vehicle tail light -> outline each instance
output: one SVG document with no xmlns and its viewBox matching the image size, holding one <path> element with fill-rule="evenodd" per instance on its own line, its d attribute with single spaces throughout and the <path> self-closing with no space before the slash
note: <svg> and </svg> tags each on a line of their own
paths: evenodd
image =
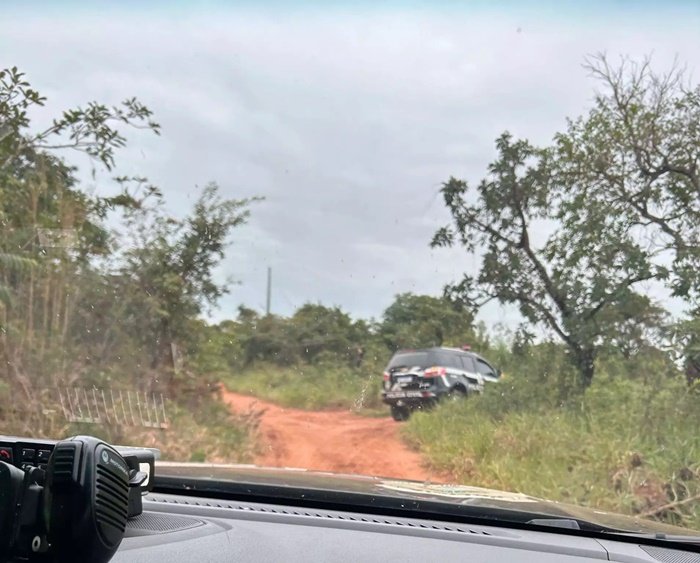
<svg viewBox="0 0 700 563">
<path fill-rule="evenodd" d="M 388 381 L 390 380 L 390 376 L 389 372 L 384 372 L 383 375 L 383 379 L 384 381 Z"/>
<path fill-rule="evenodd" d="M 446 373 L 446 369 L 441 367 L 432 367 L 426 369 L 423 374 L 424 377 L 437 377 L 444 376 Z"/>
</svg>

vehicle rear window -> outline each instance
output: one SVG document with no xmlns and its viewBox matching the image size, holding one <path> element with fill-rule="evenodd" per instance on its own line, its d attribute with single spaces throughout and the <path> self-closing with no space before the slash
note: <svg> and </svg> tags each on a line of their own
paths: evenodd
<svg viewBox="0 0 700 563">
<path fill-rule="evenodd" d="M 476 369 L 473 358 L 472 358 L 468 356 L 461 356 L 461 360 L 463 365 L 463 368 L 467 371 L 471 373 L 476 373 Z"/>
<path fill-rule="evenodd" d="M 431 355 L 427 352 L 413 352 L 409 353 L 400 353 L 395 355 L 390 361 L 388 368 L 407 367 L 430 367 L 429 356 Z"/>
<path fill-rule="evenodd" d="M 432 358 L 434 365 L 444 367 L 448 367 L 455 368 L 461 370 L 462 368 L 462 364 L 458 355 L 453 353 L 445 352 L 437 352 L 434 358 Z"/>
</svg>

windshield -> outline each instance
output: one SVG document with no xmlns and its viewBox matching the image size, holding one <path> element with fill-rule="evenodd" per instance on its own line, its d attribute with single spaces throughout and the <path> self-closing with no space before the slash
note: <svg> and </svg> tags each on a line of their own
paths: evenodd
<svg viewBox="0 0 700 563">
<path fill-rule="evenodd" d="M 408 353 L 396 354 L 391 360 L 388 367 L 389 369 L 401 367 L 421 367 L 423 368 L 428 367 L 434 364 L 436 359 L 435 354 L 431 354 L 427 352 L 418 352 L 416 353 Z"/>
<path fill-rule="evenodd" d="M 81 433 L 117 444 L 159 448 L 162 462 L 263 466 L 368 476 L 496 491 L 700 530 L 700 7 L 695 3 L 569 3 L 554 11 L 550 3 L 398 2 L 377 3 L 193 2 L 117 3 L 104 10 L 77 3 L 22 3 L 3 14 L 0 71 L 0 430 L 6 434 L 57 439 Z M 419 378 L 399 368 L 423 368 Z"/>
</svg>

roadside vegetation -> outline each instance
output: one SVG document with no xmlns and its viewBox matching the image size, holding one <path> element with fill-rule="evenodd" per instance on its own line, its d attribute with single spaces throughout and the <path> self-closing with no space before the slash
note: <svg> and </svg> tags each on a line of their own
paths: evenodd
<svg viewBox="0 0 700 563">
<path fill-rule="evenodd" d="M 441 297 L 400 293 L 378 319 L 357 319 L 339 308 L 308 302 L 289 316 L 265 315 L 243 306 L 218 325 L 202 320 L 230 287 L 214 275 L 228 244 L 245 225 L 257 199 L 225 199 L 214 182 L 197 191 L 193 206 L 176 217 L 166 212 L 169 186 L 152 186 L 146 178 L 117 176 L 120 151 L 135 134 L 161 133 L 149 109 L 133 97 L 114 107 L 95 102 L 60 113 L 46 130 L 36 128 L 30 118 L 45 101 L 17 68 L 0 72 L 0 424 L 4 433 L 57 437 L 80 431 L 98 435 L 115 442 L 158 445 L 166 458 L 199 461 L 251 461 L 256 450 L 256 414 L 232 415 L 216 397 L 220 385 L 294 408 L 349 409 L 368 415 L 380 414 L 379 390 L 383 368 L 395 349 L 470 344 L 506 373 L 506 379 L 487 388 L 483 396 L 415 415 L 403 428 L 404 438 L 432 464 L 464 483 L 500 488 L 700 527 L 700 413 L 697 389 L 700 370 L 700 92 L 677 67 L 666 74 L 653 73 L 650 63 L 622 60 L 616 67 L 602 56 L 589 59 L 586 67 L 599 86 L 591 107 L 543 147 L 505 132 L 496 139 L 494 159 L 479 182 L 449 177 L 440 190 L 450 219 L 433 237 L 432 246 L 462 249 L 471 271 L 447 286 Z M 115 408 L 96 408 L 103 391 L 109 396 L 139 392 L 147 403 L 161 398 L 168 423 Z M 477 311 L 490 301 L 517 309 L 525 323 L 506 336 L 475 322 Z M 103 190 L 90 191 L 82 183 L 87 174 L 69 156 L 88 156 Z M 650 295 L 649 286 L 680 304 L 684 313 L 673 315 Z"/>
<path fill-rule="evenodd" d="M 330 409 L 349 409 L 364 415 L 386 415 L 387 409 L 380 400 L 383 371 L 390 356 L 396 349 L 420 346 L 459 345 L 481 339 L 481 333 L 473 327 L 473 316 L 459 303 L 443 298 L 407 293 L 398 295 L 379 321 L 354 320 L 339 308 L 313 304 L 302 305 L 291 317 L 263 316 L 242 307 L 235 321 L 227 321 L 209 329 L 208 346 L 205 353 L 208 358 L 220 358 L 220 364 L 210 366 L 221 375 L 221 379 L 229 390 L 256 396 L 285 406 L 311 410 Z"/>
<path fill-rule="evenodd" d="M 484 395 L 456 404 L 446 404 L 429 413 L 416 413 L 402 430 L 407 442 L 424 454 L 430 465 L 451 474 L 457 482 L 524 493 L 539 497 L 611 511 L 657 518 L 696 528 L 700 526 L 700 435 L 697 431 L 700 420 L 697 389 L 689 388 L 682 373 L 672 365 L 650 355 L 632 362 L 616 357 L 607 357 L 599 362 L 597 378 L 585 393 L 569 393 L 576 374 L 569 366 L 561 345 L 532 345 L 514 354 L 502 354 L 507 379 L 486 388 Z"/>
<path fill-rule="evenodd" d="M 17 67 L 0 70 L 0 427 L 4 433 L 59 438 L 80 431 L 99 435 L 120 444 L 157 443 L 167 458 L 188 460 L 193 457 L 249 461 L 255 428 L 254 421 L 232 416 L 215 399 L 211 380 L 193 358 L 197 345 L 192 331 L 202 326 L 197 317 L 228 290 L 213 275 L 232 233 L 246 222 L 252 200 L 223 198 L 214 182 L 198 190 L 192 208 L 176 218 L 165 211 L 168 186 L 154 187 L 145 178 L 117 176 L 120 153 L 132 136 L 161 133 L 150 109 L 134 97 L 114 106 L 96 102 L 58 112 L 45 130 L 34 125 L 32 118 L 47 101 Z M 87 171 L 75 167 L 86 158 L 90 163 Z M 81 182 L 91 176 L 90 190 Z"/>
<path fill-rule="evenodd" d="M 377 373 L 349 367 L 339 367 L 331 363 L 325 364 L 288 367 L 280 367 L 273 364 L 261 364 L 246 370 L 240 374 L 226 377 L 223 382 L 229 390 L 267 400 L 282 406 L 310 410 L 351 410 L 359 414 L 371 416 L 387 416 L 387 409 L 380 401 L 381 377 Z"/>
<path fill-rule="evenodd" d="M 516 491 L 700 527 L 700 444 L 697 384 L 700 368 L 700 230 L 700 87 L 691 83 L 680 66 L 662 74 L 653 70 L 650 60 L 611 62 L 604 54 L 587 59 L 585 67 L 597 84 L 590 111 L 567 121 L 566 128 L 541 147 L 505 132 L 496 141 L 496 157 L 476 183 L 452 177 L 443 183 L 442 196 L 452 219 L 435 233 L 432 246 L 462 248 L 467 256 L 479 256 L 479 266 L 446 288 L 446 294 L 477 309 L 490 301 L 516 306 L 526 322 L 507 345 L 492 351 L 509 377 L 475 400 L 415 416 L 405 428 L 405 437 L 437 467 L 451 472 L 459 481 Z M 648 296 L 650 282 L 685 304 L 685 318 L 673 320 L 663 306 Z"/>
</svg>

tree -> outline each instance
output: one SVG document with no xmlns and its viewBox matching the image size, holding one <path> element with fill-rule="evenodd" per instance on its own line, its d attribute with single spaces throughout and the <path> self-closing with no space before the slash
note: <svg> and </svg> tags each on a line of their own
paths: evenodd
<svg viewBox="0 0 700 563">
<path fill-rule="evenodd" d="M 0 170 L 10 167 L 17 162 L 38 152 L 65 149 L 78 150 L 97 160 L 109 170 L 113 169 L 115 152 L 126 145 L 126 139 L 118 127 L 123 125 L 151 130 L 159 135 L 160 125 L 153 120 L 151 110 L 135 98 L 129 98 L 117 106 L 109 106 L 95 102 L 89 102 L 86 107 L 80 107 L 64 111 L 60 117 L 53 120 L 50 126 L 40 131 L 29 131 L 31 121 L 28 113 L 32 108 L 45 105 L 46 98 L 31 86 L 22 72 L 14 67 L 0 70 Z"/>
<path fill-rule="evenodd" d="M 680 321 L 673 326 L 671 332 L 671 337 L 675 350 L 680 350 L 681 352 L 675 359 L 683 361 L 683 369 L 688 385 L 692 387 L 696 392 L 700 391 L 700 316 L 694 316 Z"/>
<path fill-rule="evenodd" d="M 116 151 L 127 143 L 121 127 L 145 128 L 159 133 L 159 125 L 151 120 L 151 111 L 133 97 L 121 105 L 110 107 L 92 101 L 84 107 L 65 111 L 45 129 L 37 131 L 32 127 L 31 112 L 47 100 L 30 85 L 23 73 L 13 67 L 0 71 L 0 253 L 0 293 L 3 297 L 2 318 L 3 332 L 0 342 L 3 368 L 9 379 L 19 383 L 29 398 L 28 372 L 36 379 L 41 372 L 55 381 L 57 369 L 46 357 L 51 354 L 63 371 L 69 368 L 71 353 L 67 348 L 68 338 L 77 308 L 80 304 L 81 278 L 90 268 L 90 259 L 109 252 L 109 233 L 101 224 L 108 209 L 137 203 L 127 191 L 114 198 L 90 197 L 79 189 L 74 169 L 56 155 L 60 149 L 70 149 L 84 153 L 109 170 L 114 166 Z"/>
<path fill-rule="evenodd" d="M 355 358 L 357 348 L 367 344 L 368 336 L 367 327 L 362 323 L 355 323 L 349 315 L 337 307 L 326 307 L 320 304 L 306 303 L 296 310 L 290 321 L 292 325 L 294 334 L 300 348 L 300 356 L 310 363 L 314 362 L 322 353 L 336 357 L 345 361 Z"/>
<path fill-rule="evenodd" d="M 152 368 L 172 366 L 172 345 L 187 337 L 187 321 L 197 316 L 228 291 L 229 281 L 218 282 L 214 270 L 223 257 L 231 231 L 246 222 L 249 216 L 249 205 L 256 199 L 225 199 L 220 196 L 218 185 L 211 183 L 204 187 L 190 215 L 181 221 L 149 209 L 137 209 L 129 216 L 135 239 L 133 246 L 126 252 L 121 274 L 127 278 L 136 290 L 129 295 L 130 315 L 140 320 L 143 340 L 152 348 Z"/>
<path fill-rule="evenodd" d="M 669 316 L 667 311 L 655 303 L 648 296 L 637 294 L 631 294 L 629 298 L 619 303 L 614 307 L 608 307 L 601 315 L 600 323 L 604 326 L 615 327 L 606 336 L 603 345 L 612 353 L 619 354 L 626 361 L 652 351 L 661 354 L 658 344 L 662 343 L 665 339 L 669 322 Z"/>
<path fill-rule="evenodd" d="M 245 351 L 245 364 L 249 365 L 257 361 L 264 361 L 276 363 L 283 366 L 297 363 L 300 359 L 300 348 L 293 331 L 293 327 L 289 320 L 272 314 L 263 316 L 252 316 L 248 314 L 251 310 L 241 306 L 239 318 L 242 325 L 242 333 L 243 347 Z"/>
<path fill-rule="evenodd" d="M 557 136 L 557 149 L 560 158 L 575 164 L 576 169 L 570 171 L 585 181 L 590 197 L 614 203 L 616 213 L 626 213 L 629 226 L 640 240 L 645 240 L 662 279 L 667 280 L 673 294 L 688 299 L 694 308 L 700 295 L 700 159 L 700 85 L 690 87 L 683 71 L 676 63 L 667 74 L 654 72 L 648 58 L 639 63 L 623 58 L 618 66 L 612 65 L 604 54 L 587 59 L 585 67 L 603 88 L 596 94 L 594 106 L 588 114 L 569 122 L 567 131 Z"/>
<path fill-rule="evenodd" d="M 385 310 L 379 330 L 382 337 L 392 351 L 402 348 L 412 348 L 447 345 L 459 346 L 474 342 L 473 314 L 459 302 L 444 298 L 408 293 L 396 295 L 394 302 Z"/>
<path fill-rule="evenodd" d="M 629 232 L 626 216 L 615 213 L 609 202 L 589 198 L 586 174 L 576 175 L 577 163 L 566 160 L 555 150 L 538 148 L 523 140 L 515 140 L 506 132 L 496 142 L 498 157 L 488 168 L 488 174 L 473 191 L 465 181 L 452 178 L 444 183 L 441 192 L 452 217 L 451 224 L 438 230 L 432 241 L 433 246 L 461 246 L 469 253 L 481 252 L 481 263 L 476 276 L 465 275 L 463 279 L 447 288 L 447 294 L 462 299 L 476 309 L 491 300 L 516 305 L 528 322 L 548 328 L 566 345 L 572 362 L 579 374 L 582 387 L 590 385 L 594 375 L 596 357 L 601 343 L 616 330 L 620 318 L 609 313 L 636 296 L 634 289 L 636 285 L 657 275 L 647 259 L 647 255 Z"/>
</svg>

